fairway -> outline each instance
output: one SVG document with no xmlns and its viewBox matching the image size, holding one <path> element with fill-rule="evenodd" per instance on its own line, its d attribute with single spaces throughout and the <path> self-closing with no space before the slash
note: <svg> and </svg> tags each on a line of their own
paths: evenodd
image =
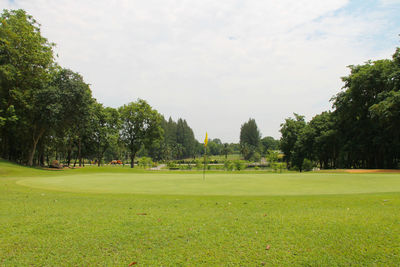
<svg viewBox="0 0 400 267">
<path fill-rule="evenodd" d="M 168 173 L 164 172 L 149 172 L 145 173 L 105 173 L 79 174 L 63 176 L 33 178 L 23 179 L 16 183 L 30 187 L 60 191 L 98 193 L 120 193 L 143 194 L 186 195 L 254 196 L 295 195 L 345 194 L 396 192 L 400 192 L 400 174 L 372 174 L 322 173 L 286 173 L 282 174 L 274 173 L 207 173 L 204 181 L 201 173 L 179 172 Z"/>
</svg>

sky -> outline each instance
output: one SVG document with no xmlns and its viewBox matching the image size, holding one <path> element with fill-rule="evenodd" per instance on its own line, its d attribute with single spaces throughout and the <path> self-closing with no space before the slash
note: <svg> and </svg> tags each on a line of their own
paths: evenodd
<svg viewBox="0 0 400 267">
<path fill-rule="evenodd" d="M 280 124 L 294 112 L 306 116 L 307 121 L 323 111 L 331 109 L 330 99 L 342 89 L 341 77 L 349 74 L 348 65 L 362 64 L 368 60 L 390 58 L 400 43 L 400 0 L 224 0 L 11 0 L 0 0 L 0 9 L 24 9 L 40 23 L 42 35 L 56 44 L 57 62 L 63 67 L 80 73 L 91 86 L 94 97 L 106 106 L 118 107 L 140 98 L 144 99 L 167 119 L 171 116 L 174 120 L 185 118 L 199 141 L 203 141 L 206 130 L 210 139 L 218 138 L 225 142 L 239 142 L 240 126 L 250 118 L 254 118 L 263 136 L 280 137 Z"/>
</svg>

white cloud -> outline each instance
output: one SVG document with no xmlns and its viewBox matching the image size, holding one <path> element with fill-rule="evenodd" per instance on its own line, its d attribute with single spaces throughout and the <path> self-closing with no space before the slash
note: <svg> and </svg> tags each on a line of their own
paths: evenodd
<svg viewBox="0 0 400 267">
<path fill-rule="evenodd" d="M 9 8 L 24 8 L 42 24 L 43 35 L 56 44 L 60 64 L 82 74 L 91 85 L 95 97 L 105 105 L 117 106 L 142 97 L 166 116 L 186 118 L 194 130 L 198 140 L 202 140 L 204 132 L 208 131 L 211 138 L 219 137 L 224 141 L 238 141 L 240 125 L 250 117 L 255 118 L 263 134 L 278 137 L 279 124 L 294 112 L 305 114 L 308 118 L 330 107 L 329 98 L 341 88 L 340 76 L 347 75 L 346 65 L 360 63 L 375 56 L 390 55 L 390 51 L 374 51 L 371 44 L 364 43 L 362 37 L 381 33 L 387 21 L 380 16 L 354 16 L 339 11 L 348 4 L 347 0 L 270 1 L 244 0 L 197 1 L 191 0 L 106 1 L 36 0 L 20 0 L 13 4 L 0 0 L 0 5 Z"/>
</svg>

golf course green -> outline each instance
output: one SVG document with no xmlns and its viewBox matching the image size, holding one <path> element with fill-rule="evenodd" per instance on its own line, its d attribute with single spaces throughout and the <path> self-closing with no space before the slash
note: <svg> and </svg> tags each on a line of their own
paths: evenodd
<svg viewBox="0 0 400 267">
<path fill-rule="evenodd" d="M 0 266 L 211 266 L 397 266 L 400 261 L 400 174 L 296 173 L 272 173 L 256 171 L 240 172 L 207 172 L 204 180 L 201 172 L 191 171 L 149 171 L 119 167 L 93 167 L 56 171 L 23 167 L 0 160 Z"/>
<path fill-rule="evenodd" d="M 53 190 L 75 192 L 106 193 L 158 194 L 179 195 L 212 195 L 245 196 L 298 195 L 343 194 L 385 192 L 400 192 L 400 183 L 399 174 L 372 174 L 314 173 L 286 173 L 282 174 L 272 173 L 207 173 L 205 177 L 200 173 L 181 172 L 163 173 L 155 171 L 146 173 L 110 173 L 80 174 L 50 177 L 38 177 L 19 180 L 18 184 L 30 187 Z"/>
</svg>

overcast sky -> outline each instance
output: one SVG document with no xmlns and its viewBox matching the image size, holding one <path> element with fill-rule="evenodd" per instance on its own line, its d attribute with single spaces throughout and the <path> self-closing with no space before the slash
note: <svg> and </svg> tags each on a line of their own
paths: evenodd
<svg viewBox="0 0 400 267">
<path fill-rule="evenodd" d="M 400 43 L 400 0 L 279 0 L 83 0 L 0 0 L 0 8 L 14 9 L 23 8 L 40 23 L 43 36 L 56 44 L 57 60 L 61 66 L 80 73 L 91 86 L 94 97 L 106 106 L 117 107 L 140 98 L 144 99 L 167 118 L 184 118 L 193 129 L 198 140 L 203 141 L 206 130 L 210 138 L 219 138 L 224 142 L 238 142 L 241 124 L 254 117 L 263 136 L 280 137 L 280 124 L 294 112 L 305 115 L 308 120 L 318 113 L 331 108 L 330 98 L 341 90 L 342 85 L 340 77 L 348 74 L 347 65 L 360 64 L 369 59 L 389 58 Z"/>
</svg>

